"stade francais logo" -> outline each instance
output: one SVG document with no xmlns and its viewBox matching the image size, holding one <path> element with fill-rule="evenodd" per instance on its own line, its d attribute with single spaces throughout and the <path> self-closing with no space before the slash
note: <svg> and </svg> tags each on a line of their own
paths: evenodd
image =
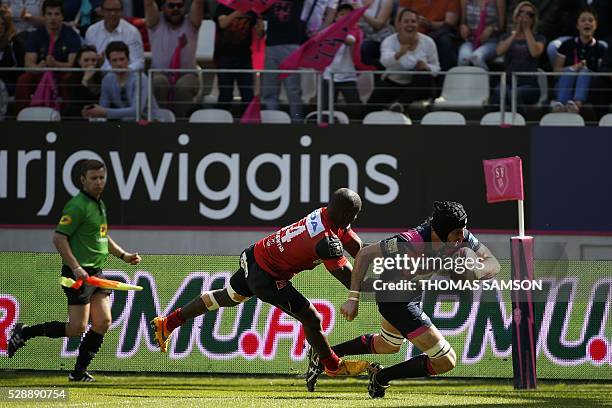
<svg viewBox="0 0 612 408">
<path fill-rule="evenodd" d="M 244 367 L 244 361 L 287 359 L 286 348 L 292 361 L 305 361 L 305 338 L 301 324 L 276 308 L 268 308 L 264 314 L 262 302 L 253 298 L 231 311 L 224 309 L 209 313 L 185 324 L 173 335 L 168 354 L 169 358 L 178 362 L 190 358 L 200 358 L 193 365 L 205 364 L 209 361 L 225 361 L 238 367 Z M 580 282 L 576 277 L 559 280 L 543 280 L 544 301 L 535 306 L 536 352 L 540 360 L 545 359 L 559 366 L 574 366 L 587 363 L 595 366 L 612 365 L 612 345 L 606 335 L 606 325 L 610 319 L 610 299 L 612 295 L 612 278 L 602 278 L 592 283 L 589 298 L 578 301 L 575 296 Z M 423 309 L 456 349 L 461 363 L 470 365 L 492 361 L 484 354 L 489 353 L 502 360 L 511 357 L 512 329 L 511 325 L 512 311 L 496 290 L 455 294 L 426 292 L 423 301 Z M 125 272 L 104 272 L 108 278 L 142 286 L 144 290 L 137 292 L 114 291 L 112 297 L 112 330 L 120 331 L 118 342 L 105 341 L 105 349 L 115 348 L 115 354 L 128 369 L 131 357 L 156 350 L 147 322 L 157 315 L 166 314 L 187 302 L 202 291 L 224 287 L 232 274 L 228 272 L 213 273 L 195 272 L 186 277 L 167 304 L 160 304 L 156 278 L 149 272 L 139 271 L 132 280 Z M 0 354 L 6 353 L 6 334 L 19 317 L 19 303 L 14 296 L 0 294 Z M 340 300 L 337 306 L 325 299 L 317 299 L 312 302 L 323 316 L 323 330 L 336 341 L 347 340 L 334 331 Z M 76 357 L 79 341 L 66 339 L 62 347 L 61 357 Z M 406 359 L 421 352 L 408 345 Z M 378 321 L 377 315 L 372 321 Z"/>
<path fill-rule="evenodd" d="M 16 185 L 16 198 L 34 200 L 31 196 L 39 193 L 39 184 L 27 183 L 28 179 L 45 179 L 44 198 L 36 216 L 47 216 L 60 203 L 56 202 L 56 189 L 63 189 L 73 196 L 80 190 L 72 180 L 74 168 L 81 159 L 95 159 L 104 162 L 109 170 L 107 192 L 109 186 L 115 186 L 122 201 L 131 201 L 136 186 L 144 187 L 150 201 L 179 202 L 198 201 L 198 215 L 211 220 L 224 220 L 234 215 L 240 203 L 249 202 L 249 214 L 260 220 L 276 220 L 286 213 L 291 203 L 291 191 L 298 191 L 300 203 L 327 203 L 330 196 L 332 173 L 347 174 L 343 184 L 355 191 L 363 191 L 362 200 L 377 205 L 386 205 L 395 201 L 399 194 L 399 175 L 398 158 L 388 154 L 373 154 L 365 160 L 360 161 L 345 153 L 315 155 L 309 152 L 313 139 L 307 135 L 299 137 L 299 145 L 282 145 L 289 153 L 261 153 L 254 156 L 243 148 L 231 153 L 211 152 L 197 156 L 189 146 L 190 136 L 182 133 L 177 139 L 181 152 L 167 151 L 153 152 L 149 150 L 132 152 L 80 150 L 64 152 L 66 145 L 58 146 L 58 150 L 0 150 L 0 199 L 13 198 L 9 185 Z M 223 168 L 227 175 L 224 180 L 210 180 L 210 167 Z M 258 181 L 265 173 L 267 179 L 278 179 L 277 186 L 262 188 Z M 56 143 L 58 138 L 56 132 L 48 132 L 45 140 L 50 144 Z M 248 196 L 241 196 L 241 185 L 245 185 Z M 16 174 L 16 180 L 9 180 L 8 174 Z M 67 157 L 58 160 L 58 151 Z M 310 193 L 318 187 L 318 196 Z M 199 196 L 193 198 L 196 189 Z M 36 192 L 29 190 L 35 185 Z M 319 179 L 315 185 L 313 178 Z"/>
</svg>

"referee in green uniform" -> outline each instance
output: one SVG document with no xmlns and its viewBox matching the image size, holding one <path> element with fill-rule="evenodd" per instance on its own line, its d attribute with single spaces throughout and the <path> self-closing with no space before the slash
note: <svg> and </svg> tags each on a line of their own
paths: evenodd
<svg viewBox="0 0 612 408">
<path fill-rule="evenodd" d="M 138 254 L 124 251 L 108 234 L 105 204 L 100 198 L 106 184 L 106 168 L 102 162 L 95 160 L 86 160 L 82 163 L 80 178 L 83 187 L 81 191 L 66 204 L 52 240 L 63 261 L 61 275 L 79 280 L 92 276 L 102 277 L 101 269 L 109 253 L 131 264 L 137 264 L 142 260 Z M 101 346 L 104 336 L 111 324 L 110 291 L 83 283 L 80 289 L 64 288 L 68 303 L 68 323 L 55 321 L 29 326 L 19 323 L 15 325 L 8 343 L 8 356 L 12 357 L 31 338 L 41 336 L 53 338 L 82 336 L 91 318 L 91 327 L 82 339 L 74 371 L 69 374 L 69 380 L 91 382 L 95 379 L 85 370 Z"/>
</svg>

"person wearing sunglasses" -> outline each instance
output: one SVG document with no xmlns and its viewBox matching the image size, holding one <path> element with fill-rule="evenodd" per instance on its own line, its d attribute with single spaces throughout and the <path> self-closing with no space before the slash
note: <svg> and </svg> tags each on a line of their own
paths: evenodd
<svg viewBox="0 0 612 408">
<path fill-rule="evenodd" d="M 111 64 L 105 57 L 104 51 L 110 42 L 120 41 L 126 44 L 129 48 L 130 53 L 129 68 L 133 70 L 140 70 L 144 69 L 144 48 L 142 38 L 138 29 L 123 19 L 123 5 L 122 0 L 103 0 L 101 13 L 102 12 L 103 20 L 91 25 L 86 32 L 85 41 L 86 45 L 92 45 L 97 49 L 99 53 L 98 57 L 103 69 L 111 69 Z"/>
<path fill-rule="evenodd" d="M 167 70 L 186 69 L 197 70 L 196 59 L 196 53 L 199 29 L 202 23 L 204 10 L 204 0 L 193 0 L 188 15 L 184 0 L 165 0 L 161 6 L 161 12 L 155 0 L 144 0 L 145 20 L 150 40 L 152 57 L 151 68 Z M 172 109 L 178 117 L 185 117 L 191 111 L 193 99 L 199 89 L 199 82 L 196 73 L 181 73 L 169 71 L 153 73 L 153 85 L 156 98 L 166 107 Z"/>
<path fill-rule="evenodd" d="M 538 12 L 534 4 L 528 1 L 523 1 L 518 4 L 513 13 L 513 25 L 514 29 L 503 36 L 496 49 L 497 55 L 504 57 L 504 63 L 507 76 L 506 103 L 510 104 L 512 96 L 512 83 L 511 78 L 513 72 L 538 72 L 538 61 L 545 48 L 546 38 L 540 34 L 534 32 L 534 28 L 537 22 Z M 526 105 L 534 104 L 538 101 L 540 93 L 536 76 L 517 76 L 517 107 L 522 111 Z M 500 104 L 500 87 L 498 86 L 492 98 L 492 105 Z"/>
</svg>

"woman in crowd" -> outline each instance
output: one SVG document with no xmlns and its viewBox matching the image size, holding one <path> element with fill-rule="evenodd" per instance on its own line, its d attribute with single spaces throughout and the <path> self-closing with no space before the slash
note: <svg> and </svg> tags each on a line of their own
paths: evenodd
<svg viewBox="0 0 612 408">
<path fill-rule="evenodd" d="M 0 81 L 4 83 L 5 88 L 9 94 L 13 94 L 14 89 L 18 76 L 22 73 L 19 71 L 3 71 L 2 68 L 8 68 L 23 67 L 24 63 L 25 45 L 21 37 L 17 35 L 9 8 L 4 6 L 0 6 Z"/>
<path fill-rule="evenodd" d="M 572 75 L 562 75 L 557 84 L 557 97 L 552 107 L 555 112 L 565 111 L 578 113 L 588 97 L 591 78 L 590 73 L 599 71 L 607 48 L 594 37 L 598 24 L 597 16 L 591 8 L 585 8 L 578 16 L 576 25 L 579 35 L 563 42 L 559 48 L 554 66 L 555 71 L 572 73 Z"/>
<path fill-rule="evenodd" d="M 512 72 L 537 72 L 539 58 L 545 48 L 546 39 L 541 35 L 533 32 L 537 22 L 538 12 L 535 6 L 530 1 L 523 1 L 518 4 L 513 13 L 513 31 L 504 35 L 497 46 L 497 55 L 504 56 L 504 63 L 507 76 L 506 103 L 511 103 Z M 538 101 L 540 93 L 536 75 L 532 76 L 522 76 L 516 77 L 517 85 L 517 106 L 521 108 L 530 104 L 534 104 Z M 500 104 L 500 87 L 498 86 L 492 98 L 492 104 Z"/>
<path fill-rule="evenodd" d="M 95 47 L 88 45 L 80 49 L 75 60 L 74 67 L 83 69 L 82 71 L 72 72 L 62 85 L 62 97 L 64 102 L 64 106 L 62 110 L 62 116 L 69 118 L 72 117 L 82 117 L 81 113 L 84 107 L 98 103 L 100 95 L 101 73 L 94 70 L 97 66 L 97 52 Z"/>
<path fill-rule="evenodd" d="M 364 64 L 375 66 L 381 70 L 385 68 L 380 62 L 380 46 L 383 40 L 395 32 L 390 22 L 390 19 L 393 7 L 393 0 L 359 0 L 354 4 L 355 8 L 366 6 L 368 7 L 359 23 L 359 28 L 364 32 L 364 39 L 361 45 L 361 50 L 362 60 Z"/>
</svg>

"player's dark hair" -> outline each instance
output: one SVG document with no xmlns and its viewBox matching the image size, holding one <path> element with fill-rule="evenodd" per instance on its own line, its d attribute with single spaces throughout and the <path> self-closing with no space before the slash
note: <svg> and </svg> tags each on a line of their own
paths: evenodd
<svg viewBox="0 0 612 408">
<path fill-rule="evenodd" d="M 60 8 L 60 10 L 63 17 L 64 13 L 64 5 L 63 0 L 44 0 L 42 4 L 42 11 L 43 17 L 45 13 L 47 8 Z"/>
<path fill-rule="evenodd" d="M 102 162 L 98 160 L 93 159 L 89 159 L 87 160 L 83 160 L 80 166 L 80 176 L 85 177 L 86 175 L 89 170 L 98 170 L 104 168 L 105 168 L 105 164 Z"/>
<path fill-rule="evenodd" d="M 467 224 L 467 214 L 464 208 L 460 203 L 451 201 L 435 201 L 433 205 L 433 211 L 431 216 L 426 220 L 431 226 L 441 240 L 446 242 L 448 238 L 448 234 L 452 231 L 459 228 L 464 228 Z"/>
<path fill-rule="evenodd" d="M 110 54 L 113 52 L 124 52 L 127 58 L 129 59 L 129 49 L 126 43 L 122 41 L 111 41 L 107 46 L 105 50 L 105 54 L 107 59 L 110 60 Z"/>
<path fill-rule="evenodd" d="M 327 207 L 332 222 L 338 226 L 344 227 L 350 223 L 354 217 L 356 215 L 360 212 L 362 204 L 361 199 L 357 193 L 347 188 L 340 188 L 334 192 Z"/>
</svg>

